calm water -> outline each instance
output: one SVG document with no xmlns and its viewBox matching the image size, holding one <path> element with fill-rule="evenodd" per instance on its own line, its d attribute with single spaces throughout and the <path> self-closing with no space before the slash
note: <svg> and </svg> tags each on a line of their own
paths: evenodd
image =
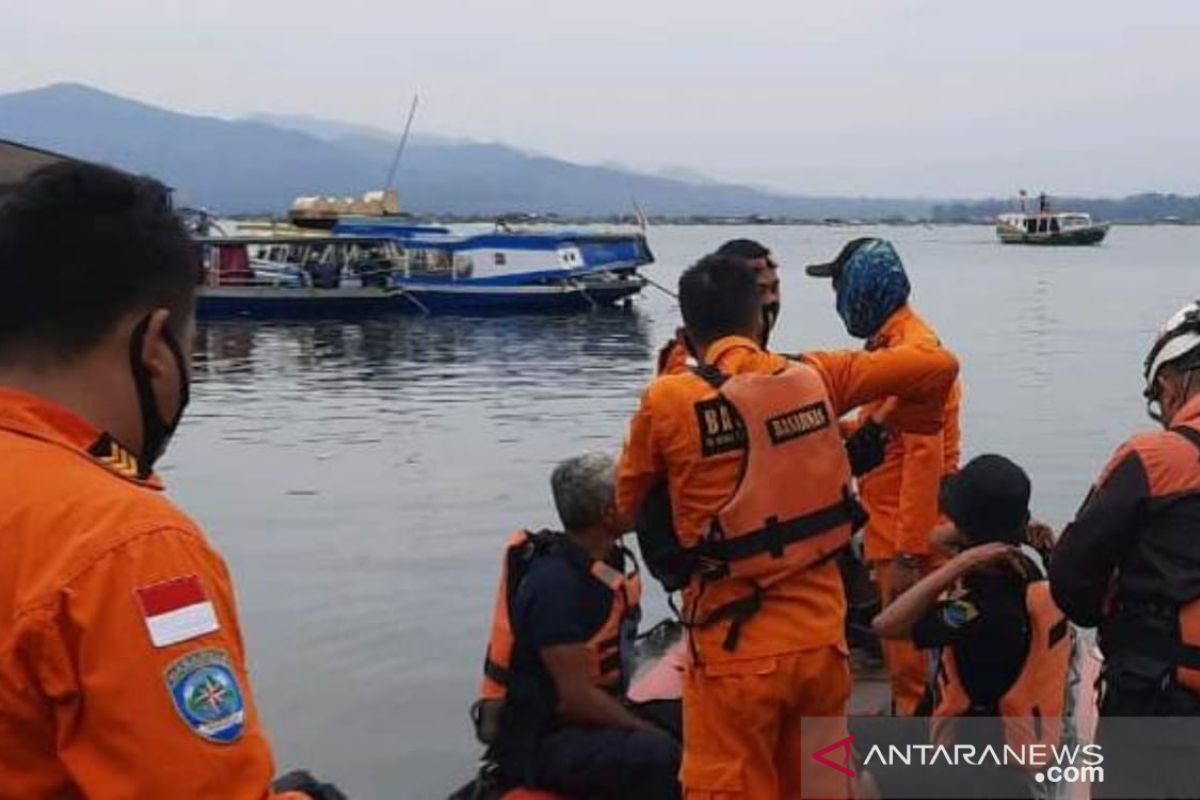
<svg viewBox="0 0 1200 800">
<path fill-rule="evenodd" d="M 213 324 L 202 331 L 195 401 L 164 467 L 173 494 L 208 530 L 234 571 L 258 697 L 283 767 L 305 766 L 338 781 L 354 798 L 439 799 L 469 775 L 476 752 L 465 713 L 477 683 L 501 544 L 512 527 L 554 525 L 546 478 L 555 460 L 588 449 L 616 450 L 659 345 L 677 325 L 677 308 L 667 296 L 649 289 L 632 311 L 569 318 L 423 319 L 291 325 Z M 1159 322 L 1199 291 L 1200 228 L 1121 228 L 1102 247 L 1078 249 L 1003 248 L 986 228 L 828 229 L 655 228 L 650 238 L 659 260 L 648 274 L 672 286 L 682 265 L 733 236 L 753 236 L 771 245 L 783 265 L 784 312 L 773 343 L 781 349 L 852 346 L 833 311 L 829 284 L 805 278 L 803 264 L 833 256 L 845 240 L 871 231 L 894 239 L 911 272 L 915 303 L 963 359 L 967 392 L 964 415 L 966 453 L 1002 451 L 1026 465 L 1035 480 L 1035 512 L 1057 525 L 1067 520 L 1112 447 L 1133 427 L 1147 425 L 1139 399 L 1141 360 Z"/>
</svg>

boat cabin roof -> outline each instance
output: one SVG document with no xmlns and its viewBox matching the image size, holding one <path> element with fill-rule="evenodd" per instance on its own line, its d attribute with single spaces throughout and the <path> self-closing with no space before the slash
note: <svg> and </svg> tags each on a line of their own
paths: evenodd
<svg viewBox="0 0 1200 800">
<path fill-rule="evenodd" d="M 309 246 L 332 245 L 389 245 L 393 240 L 386 237 L 374 236 L 326 236 L 229 236 L 193 237 L 193 240 L 201 244 L 217 246 L 274 245 L 305 245 Z"/>
<path fill-rule="evenodd" d="M 381 223 L 363 222 L 341 222 L 334 229 L 335 233 L 398 240 L 412 240 L 412 245 L 433 249 L 467 250 L 474 249 L 548 251 L 566 247 L 593 244 L 609 244 L 633 241 L 641 237 L 638 233 L 599 232 L 593 231 L 514 231 L 470 233 L 452 233 L 446 229 L 418 228 Z"/>
<path fill-rule="evenodd" d="M 1055 218 L 1061 221 L 1081 221 L 1090 222 L 1091 218 L 1090 214 L 1083 212 L 1065 212 L 1049 211 L 1047 212 L 1009 212 L 999 215 L 999 219 L 1005 221 L 1022 221 L 1026 219 Z"/>
</svg>

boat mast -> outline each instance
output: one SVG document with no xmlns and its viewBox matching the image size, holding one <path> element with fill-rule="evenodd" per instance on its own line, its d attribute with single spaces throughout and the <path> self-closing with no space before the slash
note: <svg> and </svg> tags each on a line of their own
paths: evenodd
<svg viewBox="0 0 1200 800">
<path fill-rule="evenodd" d="M 417 108 L 419 99 L 418 93 L 414 93 L 407 119 L 401 139 L 387 175 L 384 185 L 385 191 L 394 189 L 393 185 L 398 168 L 409 137 L 410 132 Z"/>
</svg>

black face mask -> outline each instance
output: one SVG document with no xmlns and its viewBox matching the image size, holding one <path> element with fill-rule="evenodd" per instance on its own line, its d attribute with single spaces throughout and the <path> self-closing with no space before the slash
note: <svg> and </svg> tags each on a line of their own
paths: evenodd
<svg viewBox="0 0 1200 800">
<path fill-rule="evenodd" d="M 761 310 L 762 320 L 762 340 L 761 344 L 765 348 L 768 343 L 771 331 L 776 322 L 780 312 L 780 303 L 776 302 L 764 303 Z"/>
<path fill-rule="evenodd" d="M 189 379 L 185 367 L 184 355 L 178 342 L 168 329 L 164 328 L 163 336 L 175 360 L 180 382 L 180 400 L 178 409 L 170 421 L 164 421 L 160 415 L 150 376 L 141 358 L 150 317 L 146 316 L 135 328 L 130 339 L 130 365 L 137 393 L 142 421 L 143 442 L 139 460 L 142 477 L 148 476 L 154 464 L 162 455 L 179 424 L 190 397 Z"/>
</svg>

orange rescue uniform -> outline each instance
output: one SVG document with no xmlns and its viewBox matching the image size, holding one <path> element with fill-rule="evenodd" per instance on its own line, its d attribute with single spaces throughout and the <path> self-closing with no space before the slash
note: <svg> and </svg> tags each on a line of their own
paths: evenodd
<svg viewBox="0 0 1200 800">
<path fill-rule="evenodd" d="M 271 752 L 251 697 L 230 578 L 225 565 L 198 528 L 164 496 L 158 477 L 141 475 L 134 457 L 74 413 L 34 396 L 0 386 L 0 590 L 0 798 L 19 800 L 90 798 L 203 798 L 304 800 L 302 792 L 273 795 L 269 787 L 274 771 Z M 173 605 L 172 597 L 212 603 L 158 617 L 153 633 L 147 620 Z M 186 700 L 205 703 L 188 722 Z"/>
<path fill-rule="evenodd" d="M 961 448 L 958 414 L 961 402 L 961 385 L 956 382 L 936 415 L 902 401 L 883 414 L 893 435 L 887 446 L 883 464 L 859 479 L 860 497 L 870 516 L 865 535 L 865 556 L 871 563 L 883 605 L 889 605 L 898 595 L 891 583 L 891 560 L 899 553 L 930 557 L 933 551 L 929 535 L 939 521 L 938 498 L 941 477 L 958 470 Z M 928 658 L 907 640 L 883 641 L 884 658 L 890 674 L 896 713 L 911 714 L 925 691 L 928 678 Z M 942 347 L 934 330 L 907 304 L 893 313 L 866 346 L 869 351 L 880 352 L 901 346 Z M 859 423 L 882 409 L 879 402 L 860 410 Z M 897 430 L 895 421 L 904 417 L 911 430 Z"/>
<path fill-rule="evenodd" d="M 851 687 L 844 636 L 845 598 L 837 564 L 827 560 L 771 585 L 760 610 L 743 624 L 736 649 L 724 648 L 727 626 L 720 624 L 694 628 L 688 634 L 700 661 L 691 663 L 684 683 L 685 749 L 681 778 L 688 798 L 769 798 L 798 796 L 801 766 L 800 720 L 804 716 L 843 716 Z M 665 478 L 668 482 L 676 533 L 685 548 L 698 544 L 738 486 L 744 452 L 728 451 L 704 457 L 698 443 L 695 403 L 711 395 L 711 388 L 688 373 L 659 376 L 646 390 L 633 420 L 618 469 L 617 503 L 622 514 L 632 517 L 652 487 Z M 803 359 L 823 380 L 835 417 L 865 403 L 893 395 L 901 397 L 929 421 L 939 425 L 946 395 L 957 376 L 957 362 L 949 352 L 937 347 L 916 345 L 878 351 L 809 353 Z M 750 339 L 729 336 L 709 346 L 705 360 L 725 375 L 777 373 L 789 363 L 785 357 L 763 351 Z M 702 602 L 705 609 L 714 609 L 745 596 L 746 584 L 736 581 L 706 583 L 699 599 L 695 583 L 685 591 L 685 605 Z M 828 770 L 832 795 L 845 794 L 838 772 Z"/>
</svg>

